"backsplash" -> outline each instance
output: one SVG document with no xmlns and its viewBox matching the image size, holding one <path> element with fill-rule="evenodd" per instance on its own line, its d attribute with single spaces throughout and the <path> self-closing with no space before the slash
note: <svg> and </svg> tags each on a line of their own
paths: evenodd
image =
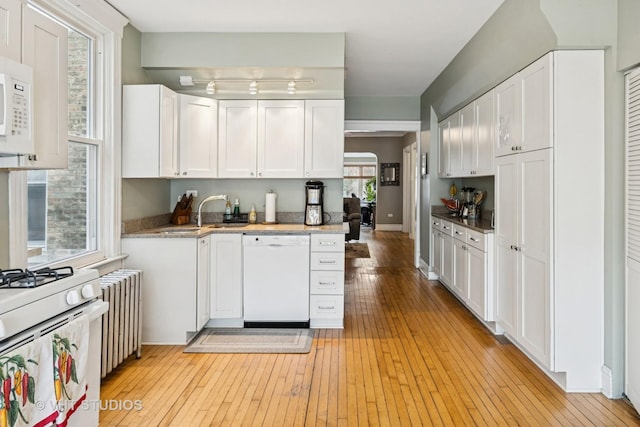
<svg viewBox="0 0 640 427">
<path fill-rule="evenodd" d="M 165 225 L 170 224 L 171 213 L 166 214 L 124 221 L 122 223 L 122 234 L 128 234 L 138 232 L 146 229 L 158 227 Z M 276 212 L 276 222 L 286 224 L 300 224 L 304 223 L 304 212 Z M 223 212 L 203 212 L 203 223 L 223 223 Z M 343 220 L 343 212 L 329 212 L 327 215 L 327 224 L 340 224 Z M 265 212 L 257 212 L 257 223 L 263 223 L 265 220 Z M 191 215 L 191 223 L 196 224 L 196 211 L 194 210 Z"/>
</svg>

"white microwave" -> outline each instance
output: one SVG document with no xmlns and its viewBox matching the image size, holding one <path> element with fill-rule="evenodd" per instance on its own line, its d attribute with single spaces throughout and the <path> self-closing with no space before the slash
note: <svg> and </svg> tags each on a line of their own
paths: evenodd
<svg viewBox="0 0 640 427">
<path fill-rule="evenodd" d="M 31 67 L 16 62 L 7 58 L 0 57 L 0 156 L 27 154 L 34 153 L 33 128 L 33 71 Z"/>
</svg>

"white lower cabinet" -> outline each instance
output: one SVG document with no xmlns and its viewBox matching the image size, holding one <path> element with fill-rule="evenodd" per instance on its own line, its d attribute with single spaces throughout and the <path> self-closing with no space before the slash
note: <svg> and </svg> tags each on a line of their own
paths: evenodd
<svg viewBox="0 0 640 427">
<path fill-rule="evenodd" d="M 432 257 L 431 266 L 432 270 L 436 275 L 440 276 L 442 271 L 443 253 L 443 237 L 442 233 L 440 229 L 441 225 L 441 220 L 436 217 L 432 217 L 431 248 Z"/>
<path fill-rule="evenodd" d="M 486 322 L 494 322 L 493 247 L 493 233 L 485 233 L 469 228 L 462 224 L 441 219 L 437 217 L 432 217 L 432 226 L 440 228 L 432 232 L 434 253 L 434 270 L 439 270 L 440 281 L 446 286 L 473 312 L 482 320 Z"/>
<path fill-rule="evenodd" d="M 454 255 L 454 251 L 452 234 L 453 227 L 451 222 L 442 220 L 441 222 L 442 242 L 442 263 L 440 281 L 449 286 L 453 286 L 454 263 L 453 265 Z"/>
<path fill-rule="evenodd" d="M 199 279 L 208 280 L 208 263 L 204 262 L 206 253 L 209 249 L 209 235 L 201 238 L 122 238 L 122 251 L 129 255 L 124 261 L 124 267 L 143 270 L 143 279 L 142 342 L 146 344 L 169 344 L 184 345 L 194 336 L 202 322 L 199 316 L 206 316 L 201 310 L 207 310 L 206 304 L 198 304 L 205 301 L 208 285 L 199 283 Z"/>
<path fill-rule="evenodd" d="M 310 284 L 310 328 L 342 328 L 344 315 L 344 234 L 311 234 Z"/>
<path fill-rule="evenodd" d="M 227 234 L 211 234 L 210 266 L 210 319 L 209 326 L 228 326 L 243 327 L 243 293 L 242 270 L 242 233 L 229 233 Z"/>
<path fill-rule="evenodd" d="M 210 237 L 207 236 L 198 238 L 197 259 L 196 271 L 197 276 L 196 285 L 196 330 L 202 329 L 208 321 L 210 316 L 209 302 L 210 288 L 210 264 L 209 260 L 210 254 Z"/>
</svg>

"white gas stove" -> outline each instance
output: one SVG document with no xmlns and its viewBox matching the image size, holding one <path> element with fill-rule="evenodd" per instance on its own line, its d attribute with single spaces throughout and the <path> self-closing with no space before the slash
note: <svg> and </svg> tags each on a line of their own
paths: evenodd
<svg viewBox="0 0 640 427">
<path fill-rule="evenodd" d="M 102 314 L 108 311 L 109 305 L 100 299 L 101 293 L 99 275 L 96 270 L 87 269 L 73 270 L 70 266 L 57 269 L 43 269 L 34 271 L 10 270 L 0 270 L 0 356 L 18 353 L 31 342 L 41 337 L 52 335 L 76 319 L 86 315 L 89 321 L 87 346 L 86 389 L 86 402 L 92 404 L 79 406 L 73 415 L 68 420 L 68 426 L 98 426 L 99 403 Z"/>
</svg>

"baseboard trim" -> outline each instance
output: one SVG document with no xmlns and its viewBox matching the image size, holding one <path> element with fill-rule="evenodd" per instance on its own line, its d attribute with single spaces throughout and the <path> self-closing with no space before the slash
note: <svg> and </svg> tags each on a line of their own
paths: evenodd
<svg viewBox="0 0 640 427">
<path fill-rule="evenodd" d="M 375 230 L 380 231 L 402 231 L 402 224 L 376 224 L 375 229 Z"/>
<path fill-rule="evenodd" d="M 421 273 L 429 280 L 438 280 L 439 276 L 434 272 L 430 269 L 429 265 L 421 258 L 419 260 L 419 267 L 418 267 Z"/>
<path fill-rule="evenodd" d="M 611 369 L 604 364 L 601 368 L 602 393 L 604 395 L 608 398 L 612 400 L 615 396 L 613 394 L 613 377 Z"/>
</svg>

